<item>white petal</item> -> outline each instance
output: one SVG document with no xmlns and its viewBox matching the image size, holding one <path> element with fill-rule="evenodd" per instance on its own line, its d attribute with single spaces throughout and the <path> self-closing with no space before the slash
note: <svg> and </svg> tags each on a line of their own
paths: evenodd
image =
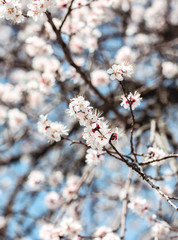
<svg viewBox="0 0 178 240">
<path fill-rule="evenodd" d="M 113 73 L 110 77 L 111 80 L 115 80 L 115 78 L 116 78 L 114 74 Z"/>
<path fill-rule="evenodd" d="M 109 74 L 112 74 L 113 72 L 113 70 L 111 68 L 107 70 L 108 75 Z"/>
</svg>

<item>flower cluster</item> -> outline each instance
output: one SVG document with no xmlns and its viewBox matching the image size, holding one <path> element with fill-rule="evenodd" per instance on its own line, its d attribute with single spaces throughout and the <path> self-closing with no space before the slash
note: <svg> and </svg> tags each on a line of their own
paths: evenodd
<svg viewBox="0 0 178 240">
<path fill-rule="evenodd" d="M 40 115 L 40 119 L 38 123 L 38 131 L 48 138 L 50 142 L 51 141 L 55 141 L 57 142 L 61 140 L 61 136 L 64 135 L 68 135 L 68 131 L 64 125 L 60 123 L 56 122 L 51 122 L 51 121 L 47 119 L 47 114 L 46 116 Z"/>
<path fill-rule="evenodd" d="M 43 15 L 50 7 L 54 5 L 55 1 L 53 0 L 32 0 L 30 4 L 27 5 L 29 9 L 29 11 L 27 13 L 28 16 L 33 18 L 36 22 L 37 21 L 39 17 Z"/>
<path fill-rule="evenodd" d="M 76 175 L 73 175 L 69 176 L 67 180 L 66 185 L 63 190 L 62 195 L 66 200 L 70 199 L 73 195 L 73 194 L 77 192 L 80 180 L 80 178 Z"/>
<path fill-rule="evenodd" d="M 144 199 L 140 197 L 136 197 L 136 198 L 131 199 L 131 201 L 128 205 L 129 208 L 136 213 L 141 216 L 147 211 L 148 207 L 146 199 Z"/>
<path fill-rule="evenodd" d="M 153 226 L 151 230 L 152 236 L 156 239 L 166 239 L 170 238 L 168 236 L 170 232 L 170 226 L 164 221 L 159 221 L 161 222 L 156 222 Z"/>
<path fill-rule="evenodd" d="M 140 102 L 142 98 L 141 98 L 139 93 L 135 91 L 135 93 L 134 94 L 130 93 L 129 94 L 126 98 L 126 96 L 122 96 L 122 100 L 121 107 L 122 105 L 125 109 L 129 109 L 131 105 L 133 111 L 138 105 L 139 107 L 140 103 Z"/>
<path fill-rule="evenodd" d="M 14 1 L 8 0 L 3 0 L 2 2 L 1 0 L 0 7 L 0 18 L 4 18 L 8 20 L 11 20 L 18 23 L 22 22 L 24 20 L 24 16 L 22 14 L 22 5 L 19 0 L 12 0 Z"/>
<path fill-rule="evenodd" d="M 91 74 L 91 81 L 93 85 L 93 86 L 97 87 L 106 86 L 109 82 L 109 78 L 107 73 L 103 70 L 94 70 Z"/>
<path fill-rule="evenodd" d="M 57 186 L 61 184 L 63 180 L 64 177 L 62 172 L 60 171 L 55 171 L 57 172 L 53 172 L 53 174 L 49 176 L 49 181 L 48 181 L 51 186 Z"/>
<path fill-rule="evenodd" d="M 115 65 L 111 65 L 113 66 L 107 70 L 107 72 L 110 76 L 110 79 L 113 80 L 118 79 L 116 80 L 123 81 L 124 79 L 124 77 L 128 77 L 130 78 L 133 74 L 134 72 L 133 67 L 132 65 L 128 65 L 124 64 L 119 65 L 113 64 Z"/>
<path fill-rule="evenodd" d="M 103 147 L 107 145 L 110 139 L 111 135 L 111 131 L 108 126 L 107 122 L 103 120 L 104 119 L 98 116 L 100 115 L 96 113 L 90 105 L 91 104 L 87 101 L 81 96 L 77 97 L 79 98 L 74 98 L 72 99 L 70 104 L 69 105 L 69 109 L 67 112 L 78 119 L 81 126 L 85 126 L 83 137 L 86 141 L 88 146 L 89 146 L 94 149 L 102 150 Z"/>
<path fill-rule="evenodd" d="M 60 197 L 58 193 L 54 191 L 52 191 L 48 193 L 45 198 L 45 203 L 48 209 L 53 210 L 57 209 L 59 207 L 60 203 Z"/>
<path fill-rule="evenodd" d="M 26 114 L 22 112 L 18 109 L 16 108 L 12 108 L 14 109 L 10 109 L 8 112 L 8 121 L 10 129 L 14 132 L 18 131 L 23 126 L 27 120 L 27 118 Z"/>
<path fill-rule="evenodd" d="M 59 239 L 58 237 L 58 233 L 56 237 L 52 237 L 53 232 L 54 234 L 55 229 L 53 225 L 54 224 L 46 223 L 45 224 L 44 223 L 40 229 L 39 234 L 40 239 L 45 240 L 55 240 Z"/>
<path fill-rule="evenodd" d="M 155 147 L 150 147 L 148 148 L 148 152 L 149 156 L 145 159 L 148 160 L 157 160 L 166 156 L 166 154 L 162 149 Z M 154 162 L 153 165 L 155 164 Z"/>
<path fill-rule="evenodd" d="M 11 104 L 14 105 L 20 103 L 22 100 L 22 93 L 19 87 L 20 86 L 15 86 L 9 83 L 5 84 L 0 83 L 0 100 L 5 103 L 7 104 Z"/>
<path fill-rule="evenodd" d="M 120 240 L 120 237 L 114 233 L 112 231 L 111 233 L 107 233 L 102 239 L 103 240 Z"/>
<path fill-rule="evenodd" d="M 42 38 L 35 36 L 27 38 L 26 43 L 26 52 L 27 52 L 29 56 L 34 57 L 32 56 L 47 55 L 51 55 L 53 52 L 53 50 L 51 46 L 45 42 Z"/>
<path fill-rule="evenodd" d="M 52 92 L 52 89 L 55 83 L 55 80 L 54 75 L 48 72 L 45 72 L 45 74 L 44 72 L 39 80 L 39 87 L 40 91 L 47 94 Z"/>
<path fill-rule="evenodd" d="M 45 178 L 44 174 L 40 171 L 39 170 L 35 170 L 31 172 L 28 178 L 27 185 L 31 188 L 35 190 L 39 190 L 41 187 L 42 183 L 44 183 L 45 179 Z"/>
<path fill-rule="evenodd" d="M 153 1 L 152 5 L 146 9 L 144 16 L 145 23 L 148 29 L 151 29 L 159 31 L 163 31 L 166 27 L 166 17 L 165 19 L 167 8 L 167 1 L 158 0 L 154 0 L 156 1 Z"/>
<path fill-rule="evenodd" d="M 96 238 L 94 239 L 99 240 L 120 240 L 119 236 L 117 234 L 113 233 L 111 228 L 103 226 L 99 227 L 98 227 L 94 234 L 95 237 L 96 235 Z"/>
<path fill-rule="evenodd" d="M 81 224 L 77 221 L 74 221 L 74 219 L 70 217 L 64 217 L 62 220 L 60 225 L 62 230 L 63 230 L 64 234 L 64 236 L 68 236 L 69 239 L 74 239 L 79 233 L 82 229 L 82 228 Z"/>
<path fill-rule="evenodd" d="M 87 152 L 86 156 L 86 160 L 85 160 L 88 165 L 94 165 L 94 166 L 98 165 L 102 162 L 103 158 L 102 154 L 101 156 L 102 153 L 98 151 L 92 149 L 88 149 Z"/>
<path fill-rule="evenodd" d="M 39 232 L 39 235 L 42 240 L 56 240 L 60 239 L 60 237 L 75 240 L 79 240 L 78 235 L 82 228 L 81 224 L 77 221 L 70 217 L 64 217 L 61 222 L 59 226 L 57 226 L 57 227 L 52 224 L 43 224 Z"/>
<path fill-rule="evenodd" d="M 126 46 L 124 46 L 120 48 L 117 52 L 115 56 L 115 61 L 116 63 L 125 62 L 130 63 L 135 61 L 137 55 L 136 54 L 131 48 L 132 47 Z"/>
<path fill-rule="evenodd" d="M 162 65 L 162 71 L 163 75 L 167 78 L 174 78 L 178 73 L 178 65 L 175 63 L 171 63 L 173 62 L 165 61 L 167 62 L 163 62 Z"/>
</svg>

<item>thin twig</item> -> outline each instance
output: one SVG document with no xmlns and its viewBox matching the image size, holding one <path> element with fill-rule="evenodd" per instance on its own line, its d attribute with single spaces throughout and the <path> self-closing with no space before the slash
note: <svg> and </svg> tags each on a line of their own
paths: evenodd
<svg viewBox="0 0 178 240">
<path fill-rule="evenodd" d="M 147 165 L 152 163 L 162 161 L 166 159 L 174 157 L 178 157 L 178 154 L 171 154 L 169 155 L 159 159 L 152 160 L 145 162 L 139 163 L 139 165 L 144 166 L 142 165 Z"/>
<path fill-rule="evenodd" d="M 131 181 L 132 175 L 133 170 L 131 168 L 129 171 L 128 178 L 125 185 L 125 189 L 126 193 L 125 198 L 123 202 L 123 205 L 121 219 L 121 230 L 120 239 L 123 240 L 124 240 L 125 236 L 126 228 L 126 219 L 128 206 L 129 196 L 129 189 Z"/>
<path fill-rule="evenodd" d="M 135 150 L 134 152 L 133 138 L 134 130 L 135 123 L 135 119 L 131 103 L 130 98 L 129 100 L 123 83 L 122 82 L 121 80 L 120 83 L 120 84 L 122 88 L 124 94 L 129 104 L 130 112 L 131 112 L 132 122 L 132 126 L 130 136 L 130 140 L 131 152 L 133 155 L 136 162 L 137 162 L 137 158 L 135 154 L 134 155 Z"/>
<path fill-rule="evenodd" d="M 128 162 L 128 160 L 123 157 L 121 153 L 118 152 L 116 148 L 115 148 L 111 142 L 110 143 L 110 144 L 116 152 L 121 157 L 119 158 L 113 154 L 111 154 L 108 150 L 107 152 L 109 155 L 115 157 L 115 158 L 120 160 L 124 162 L 141 176 L 143 179 L 144 180 L 154 189 L 171 205 L 176 211 L 178 211 L 178 207 L 171 201 L 171 197 L 168 196 L 160 190 L 160 187 L 155 185 L 144 172 L 142 168 L 138 163 L 134 162 Z"/>
</svg>

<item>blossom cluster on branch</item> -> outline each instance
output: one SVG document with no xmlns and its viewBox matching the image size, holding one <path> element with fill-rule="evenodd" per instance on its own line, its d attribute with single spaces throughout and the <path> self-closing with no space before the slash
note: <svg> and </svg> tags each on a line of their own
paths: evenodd
<svg viewBox="0 0 178 240">
<path fill-rule="evenodd" d="M 177 127 L 176 122 L 178 118 L 176 109 L 178 100 L 177 87 L 178 68 L 177 59 L 178 38 L 177 33 L 178 20 L 177 15 L 178 9 L 177 0 L 12 0 L 0 0 L 0 7 L 0 208 L 0 239 L 7 240 L 85 240 L 123 240 L 132 239 L 155 240 L 168 240 L 177 239 L 177 212 L 178 208 L 177 185 Z"/>
</svg>

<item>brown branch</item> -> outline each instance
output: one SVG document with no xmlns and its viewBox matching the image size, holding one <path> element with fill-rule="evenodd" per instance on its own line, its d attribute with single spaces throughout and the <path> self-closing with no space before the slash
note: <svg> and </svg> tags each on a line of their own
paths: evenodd
<svg viewBox="0 0 178 240">
<path fill-rule="evenodd" d="M 72 58 L 71 53 L 66 43 L 63 41 L 61 33 L 56 27 L 52 19 L 51 13 L 47 11 L 46 14 L 48 21 L 52 27 L 52 28 L 55 33 L 56 34 L 58 43 L 61 47 L 65 55 L 66 59 L 71 66 L 75 68 L 76 72 L 79 73 L 82 78 L 85 82 L 93 91 L 101 100 L 113 110 L 115 114 L 123 120 L 123 116 L 120 114 L 118 112 L 113 105 L 114 104 L 108 103 L 108 99 L 107 99 L 94 87 L 89 78 L 89 73 L 85 73 L 78 65 L 76 65 Z"/>
<path fill-rule="evenodd" d="M 108 151 L 107 152 L 109 155 L 115 157 L 115 158 L 120 160 L 126 163 L 127 166 L 130 167 L 142 177 L 143 179 L 144 180 L 154 189 L 171 205 L 176 211 L 178 211 L 178 207 L 171 201 L 171 198 L 161 191 L 159 186 L 156 186 L 144 172 L 142 168 L 138 163 L 134 162 L 128 162 L 128 160 L 123 157 L 121 153 L 118 152 L 116 148 L 115 148 L 111 142 L 110 143 L 110 144 L 116 152 L 121 157 L 119 158 L 112 154 Z"/>
<path fill-rule="evenodd" d="M 138 164 L 142 166 L 147 165 L 155 162 L 159 162 L 169 158 L 176 157 L 178 157 L 178 154 L 171 154 L 169 155 L 159 159 L 153 160 L 152 160 L 145 162 L 140 163 Z"/>
<path fill-rule="evenodd" d="M 132 107 L 131 102 L 128 98 L 126 91 L 124 87 L 124 83 L 123 85 L 122 81 L 120 81 L 120 84 L 122 88 L 124 94 L 129 104 L 130 112 L 131 112 L 132 122 L 132 126 L 130 136 L 130 140 L 131 152 L 133 155 L 136 162 L 137 162 L 137 158 L 135 154 L 134 155 L 135 150 L 134 152 L 133 138 L 134 130 L 135 123 L 135 119 Z"/>
<path fill-rule="evenodd" d="M 65 16 L 64 15 L 64 19 L 63 19 L 58 31 L 61 32 L 61 30 L 67 18 L 70 14 L 72 10 L 72 5 L 74 1 L 75 0 L 72 0 L 70 4 L 67 12 Z"/>
</svg>

